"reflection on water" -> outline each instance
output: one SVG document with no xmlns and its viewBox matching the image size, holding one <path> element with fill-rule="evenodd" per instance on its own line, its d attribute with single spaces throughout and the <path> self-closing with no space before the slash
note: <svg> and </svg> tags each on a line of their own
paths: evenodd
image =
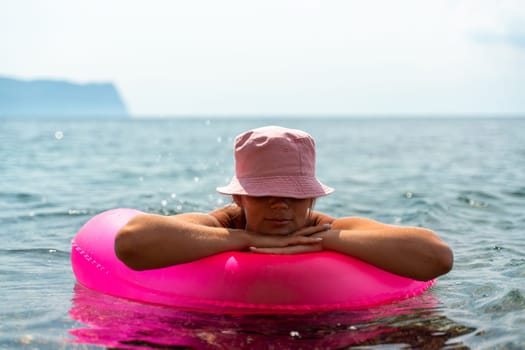
<svg viewBox="0 0 525 350">
<path fill-rule="evenodd" d="M 420 296 L 401 302 L 365 310 L 296 315 L 242 315 L 206 314 L 135 302 L 98 293 L 76 284 L 70 316 L 87 327 L 70 330 L 76 343 L 92 344 L 117 349 L 343 349 L 348 347 L 384 344 L 395 344 L 402 348 L 435 349 L 468 349 L 457 338 L 474 330 L 457 324 L 440 314 L 439 304 L 430 291 Z"/>
</svg>

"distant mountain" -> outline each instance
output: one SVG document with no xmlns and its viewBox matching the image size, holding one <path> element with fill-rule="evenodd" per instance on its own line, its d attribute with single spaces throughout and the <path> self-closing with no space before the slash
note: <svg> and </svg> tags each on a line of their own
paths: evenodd
<svg viewBox="0 0 525 350">
<path fill-rule="evenodd" d="M 66 117 L 85 118 L 95 117 L 100 118 L 125 118 L 129 116 L 123 100 L 115 87 L 112 83 L 99 83 L 77 84 L 65 81 L 53 80 L 33 80 L 27 81 L 4 77 L 0 77 L 0 117 L 41 117 L 62 118 Z"/>
</svg>

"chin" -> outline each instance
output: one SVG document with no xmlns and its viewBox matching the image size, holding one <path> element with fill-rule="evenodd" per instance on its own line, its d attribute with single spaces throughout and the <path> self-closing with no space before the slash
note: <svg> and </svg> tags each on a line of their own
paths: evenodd
<svg viewBox="0 0 525 350">
<path fill-rule="evenodd" d="M 263 231 L 263 233 L 270 235 L 276 235 L 285 236 L 291 234 L 294 230 L 289 229 L 285 228 L 277 228 L 279 229 L 274 228 L 272 229 L 268 229 Z"/>
<path fill-rule="evenodd" d="M 290 223 L 289 223 L 285 225 L 277 225 L 269 224 L 256 226 L 252 229 L 248 228 L 248 231 L 256 232 L 267 235 L 274 235 L 285 236 L 290 234 L 297 230 L 297 229 L 294 225 L 290 225 Z"/>
</svg>

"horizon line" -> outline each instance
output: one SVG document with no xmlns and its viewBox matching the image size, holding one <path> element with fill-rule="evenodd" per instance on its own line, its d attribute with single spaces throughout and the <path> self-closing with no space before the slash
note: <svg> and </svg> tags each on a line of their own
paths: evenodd
<svg viewBox="0 0 525 350">
<path fill-rule="evenodd" d="M 487 118 L 525 118 L 525 112 L 519 113 L 492 113 L 391 113 L 389 114 L 385 113 L 381 114 L 377 113 L 346 113 L 336 114 L 332 113 L 328 114 L 319 113 L 313 114 L 303 114 L 297 113 L 291 114 L 265 113 L 257 114 L 253 113 L 238 114 L 240 113 L 230 114 L 223 113 L 211 114 L 200 113 L 198 114 L 179 114 L 175 113 L 171 114 L 129 114 L 129 119 L 188 119 L 192 118 L 199 119 L 250 119 L 254 118 L 275 119 L 316 119 L 320 118 L 339 119 L 385 119 L 389 118 L 404 119 L 419 119 L 417 118 L 429 119 L 434 118 L 455 119 L 466 118 L 464 119 Z"/>
</svg>

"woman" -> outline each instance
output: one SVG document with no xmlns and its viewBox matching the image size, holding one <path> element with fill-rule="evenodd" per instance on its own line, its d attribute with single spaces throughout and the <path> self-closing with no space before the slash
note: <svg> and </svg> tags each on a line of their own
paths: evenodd
<svg viewBox="0 0 525 350">
<path fill-rule="evenodd" d="M 206 213 L 186 213 L 168 217 L 159 215 L 145 214 L 134 217 L 118 232 L 115 242 L 116 255 L 129 267 L 138 270 L 151 269 L 189 262 L 200 258 L 227 251 L 248 251 L 261 254 L 289 254 L 306 253 L 330 250 L 358 258 L 393 273 L 419 280 L 429 280 L 446 273 L 452 268 L 453 258 L 451 249 L 432 230 L 416 227 L 404 227 L 384 224 L 370 219 L 355 217 L 336 218 L 312 210 L 315 199 L 331 193 L 333 189 L 322 184 L 315 176 L 315 144 L 313 138 L 303 131 L 272 126 L 247 131 L 235 139 L 235 175 L 229 185 L 216 189 L 223 194 L 232 195 L 234 204 Z"/>
</svg>

